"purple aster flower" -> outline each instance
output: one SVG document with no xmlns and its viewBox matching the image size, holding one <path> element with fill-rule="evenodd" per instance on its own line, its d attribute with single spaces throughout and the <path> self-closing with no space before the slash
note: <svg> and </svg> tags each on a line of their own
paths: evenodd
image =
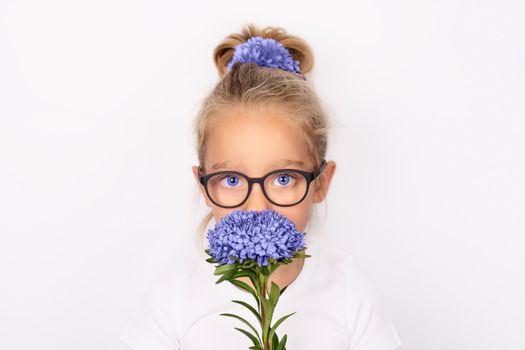
<svg viewBox="0 0 525 350">
<path fill-rule="evenodd" d="M 304 247 L 304 234 L 297 230 L 294 223 L 284 216 L 270 209 L 259 211 L 235 211 L 224 217 L 213 228 L 208 231 L 207 236 L 209 243 L 210 254 L 216 262 L 229 265 L 237 262 L 230 257 L 236 257 L 241 264 L 246 259 L 257 261 L 259 266 L 268 266 L 270 257 L 275 260 L 292 258 L 295 252 Z"/>
<path fill-rule="evenodd" d="M 238 62 L 242 63 L 255 62 L 257 65 L 266 67 L 277 68 L 296 73 L 300 73 L 299 61 L 293 59 L 289 51 L 280 43 L 274 39 L 270 38 L 263 38 L 259 36 L 255 36 L 248 39 L 247 41 L 236 46 L 233 57 L 227 65 L 227 69 L 230 70 L 234 63 Z"/>
</svg>

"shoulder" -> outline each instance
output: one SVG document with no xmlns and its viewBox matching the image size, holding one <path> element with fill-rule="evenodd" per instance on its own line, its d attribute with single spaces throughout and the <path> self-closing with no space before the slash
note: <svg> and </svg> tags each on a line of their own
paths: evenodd
<svg viewBox="0 0 525 350">
<path fill-rule="evenodd" d="M 192 250 L 179 250 L 174 252 L 169 261 L 161 271 L 159 275 L 170 275 L 176 277 L 180 280 L 185 280 L 190 277 L 196 268 L 199 261 L 199 258 L 196 252 Z"/>
<path fill-rule="evenodd" d="M 121 334 L 120 339 L 134 349 L 165 350 L 179 345 L 181 331 L 182 317 L 181 313 L 182 307 L 182 291 L 186 282 L 190 279 L 197 267 L 197 255 L 190 252 L 175 252 L 168 263 L 158 272 L 147 289 Z"/>
<path fill-rule="evenodd" d="M 180 296 L 181 289 L 191 277 L 197 268 L 198 266 L 198 258 L 196 254 L 191 251 L 177 251 L 172 256 L 168 263 L 160 270 L 149 288 L 147 295 L 150 299 L 155 298 L 151 301 L 160 301 L 165 299 L 158 299 L 161 298 L 173 299 Z"/>
<path fill-rule="evenodd" d="M 344 269 L 346 296 L 345 301 L 346 323 L 346 332 L 350 335 L 351 345 L 350 349 L 362 350 L 369 349 L 397 349 L 402 343 L 391 319 L 388 311 L 377 288 L 372 282 L 363 272 L 360 266 L 351 253 L 343 250 L 339 253 L 344 260 Z M 337 248 L 339 251 L 343 249 Z"/>
<path fill-rule="evenodd" d="M 347 272 L 349 267 L 353 266 L 354 262 L 352 254 L 347 250 L 338 246 L 332 245 L 328 243 L 322 242 L 318 242 L 307 249 L 306 254 L 316 255 L 317 259 L 315 259 L 325 267 L 330 269 L 331 271 L 340 273 L 340 276 L 344 276 Z"/>
</svg>

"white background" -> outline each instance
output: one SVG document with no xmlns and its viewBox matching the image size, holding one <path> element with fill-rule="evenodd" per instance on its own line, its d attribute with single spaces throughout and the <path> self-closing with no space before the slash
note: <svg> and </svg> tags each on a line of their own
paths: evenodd
<svg viewBox="0 0 525 350">
<path fill-rule="evenodd" d="M 201 100 L 218 79 L 211 56 L 213 48 L 226 36 L 252 21 L 259 26 L 277 25 L 307 40 L 315 52 L 315 67 L 310 79 L 338 126 L 331 131 L 328 158 L 338 165 L 327 204 L 319 205 L 320 237 L 343 242 L 383 297 L 406 350 L 521 350 L 525 349 L 524 119 L 525 115 L 525 4 L 521 1 L 386 1 L 332 2 L 266 1 L 262 2 L 88 1 L 2 1 L 0 10 L 0 350 L 92 350 L 127 349 L 118 339 L 122 328 L 159 269 L 179 250 L 192 249 L 195 229 L 205 210 L 190 169 L 197 161 L 191 124 Z"/>
</svg>

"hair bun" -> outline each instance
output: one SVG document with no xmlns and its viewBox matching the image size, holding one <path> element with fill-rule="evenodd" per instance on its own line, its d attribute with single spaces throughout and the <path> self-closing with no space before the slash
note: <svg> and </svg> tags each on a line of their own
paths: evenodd
<svg viewBox="0 0 525 350">
<path fill-rule="evenodd" d="M 242 29 L 240 33 L 234 33 L 227 36 L 213 51 L 213 59 L 220 76 L 224 76 L 227 71 L 227 66 L 234 54 L 236 46 L 245 42 L 252 37 L 257 36 L 265 38 L 271 38 L 275 40 L 285 47 L 289 52 L 293 59 L 299 61 L 299 66 L 302 74 L 308 73 L 313 68 L 313 54 L 311 49 L 307 43 L 301 38 L 289 34 L 281 27 L 265 27 L 260 29 L 253 24 L 249 24 Z"/>
</svg>

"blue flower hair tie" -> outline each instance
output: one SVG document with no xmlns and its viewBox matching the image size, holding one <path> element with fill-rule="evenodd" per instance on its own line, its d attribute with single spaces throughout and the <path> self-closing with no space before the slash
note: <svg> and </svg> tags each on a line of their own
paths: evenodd
<svg viewBox="0 0 525 350">
<path fill-rule="evenodd" d="M 290 53 L 282 44 L 271 38 L 263 38 L 259 36 L 255 36 L 250 38 L 245 42 L 235 46 L 234 55 L 226 67 L 229 72 L 236 62 L 242 63 L 255 62 L 257 65 L 266 67 L 277 68 L 296 73 L 302 75 L 299 65 L 299 61 L 293 59 Z"/>
</svg>

